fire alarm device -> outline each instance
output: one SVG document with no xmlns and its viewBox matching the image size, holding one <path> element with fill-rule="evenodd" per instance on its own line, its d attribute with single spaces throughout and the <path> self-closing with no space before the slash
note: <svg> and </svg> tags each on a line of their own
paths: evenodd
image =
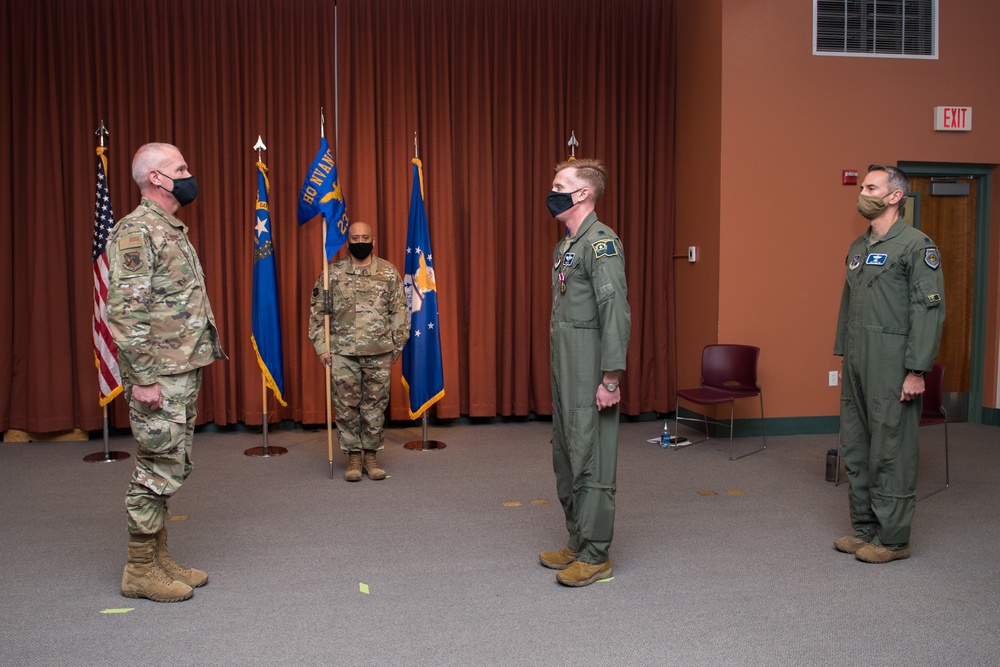
<svg viewBox="0 0 1000 667">
<path fill-rule="evenodd" d="M 842 185 L 857 185 L 858 171 L 856 170 L 842 170 Z"/>
</svg>

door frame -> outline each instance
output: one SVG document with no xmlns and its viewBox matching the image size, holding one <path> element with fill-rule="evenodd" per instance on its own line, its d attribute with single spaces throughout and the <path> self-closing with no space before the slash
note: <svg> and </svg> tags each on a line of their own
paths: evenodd
<svg viewBox="0 0 1000 667">
<path fill-rule="evenodd" d="M 988 275 L 990 224 L 990 202 L 992 166 L 981 164 L 900 161 L 897 166 L 910 176 L 965 176 L 977 179 L 977 190 L 975 232 L 975 264 L 973 294 L 973 317 L 970 346 L 970 382 L 967 420 L 971 423 L 983 423 L 983 402 Z M 914 224 L 919 226 L 919 218 L 915 210 Z"/>
</svg>

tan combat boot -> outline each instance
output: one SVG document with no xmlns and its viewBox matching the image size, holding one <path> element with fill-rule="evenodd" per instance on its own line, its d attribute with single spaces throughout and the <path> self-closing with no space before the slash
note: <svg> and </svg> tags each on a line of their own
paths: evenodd
<svg viewBox="0 0 1000 667">
<path fill-rule="evenodd" d="M 852 554 L 856 554 L 858 550 L 864 546 L 870 543 L 853 535 L 846 535 L 835 540 L 834 545 L 837 550 L 844 553 Z"/>
<path fill-rule="evenodd" d="M 386 476 L 386 472 L 379 464 L 377 456 L 378 452 L 376 451 L 365 451 L 363 465 L 364 471 L 371 480 L 383 480 Z"/>
<path fill-rule="evenodd" d="M 551 569 L 559 570 L 563 570 L 570 566 L 576 559 L 577 555 L 576 551 L 568 547 L 565 547 L 559 551 L 540 552 L 539 557 L 539 562 L 544 566 Z"/>
<path fill-rule="evenodd" d="M 145 598 L 159 602 L 174 602 L 189 599 L 193 594 L 193 589 L 185 583 L 171 579 L 155 560 L 155 535 L 144 535 L 130 534 L 129 538 L 128 561 L 124 569 L 121 586 L 122 595 L 131 598 Z"/>
<path fill-rule="evenodd" d="M 158 565 L 173 579 L 194 588 L 203 586 L 208 583 L 209 577 L 206 572 L 196 569 L 183 566 L 174 561 L 169 554 L 167 544 L 167 533 L 165 525 L 155 536 L 155 558 Z"/>
<path fill-rule="evenodd" d="M 349 458 L 344 477 L 345 480 L 351 482 L 356 482 L 361 480 L 362 474 L 362 452 L 358 451 L 349 452 Z"/>
<path fill-rule="evenodd" d="M 577 559 L 571 565 L 557 573 L 556 577 L 558 582 L 564 585 L 574 587 L 580 587 L 588 585 L 601 579 L 605 579 L 612 576 L 612 571 L 610 561 L 605 561 L 604 563 L 594 564 L 586 563 Z"/>
</svg>

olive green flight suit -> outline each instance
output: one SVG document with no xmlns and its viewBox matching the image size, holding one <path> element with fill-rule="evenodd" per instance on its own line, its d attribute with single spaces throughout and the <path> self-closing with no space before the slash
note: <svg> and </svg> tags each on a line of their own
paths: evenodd
<svg viewBox="0 0 1000 667">
<path fill-rule="evenodd" d="M 944 290 L 939 251 L 932 239 L 898 219 L 881 240 L 871 244 L 870 231 L 853 242 L 846 260 L 846 280 L 841 303 L 834 354 L 843 356 L 840 432 L 842 454 L 850 486 L 850 516 L 856 536 L 893 550 L 908 546 L 914 509 L 918 458 L 918 427 L 923 400 L 900 401 L 903 382 L 909 370 L 930 371 L 937 357 L 945 315 Z"/>
<path fill-rule="evenodd" d="M 569 537 L 567 546 L 576 551 L 580 561 L 594 564 L 608 561 L 614 523 L 619 412 L 619 405 L 598 412 L 595 397 L 605 371 L 625 371 L 630 319 L 622 244 L 618 237 L 591 212 L 572 238 L 560 242 L 554 251 L 552 275 L 553 303 L 550 326 L 551 381 L 553 400 L 553 462 L 558 494 L 564 511 Z"/>
</svg>

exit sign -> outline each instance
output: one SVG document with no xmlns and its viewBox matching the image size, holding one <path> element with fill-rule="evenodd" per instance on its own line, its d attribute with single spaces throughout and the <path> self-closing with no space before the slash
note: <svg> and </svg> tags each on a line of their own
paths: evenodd
<svg viewBox="0 0 1000 667">
<path fill-rule="evenodd" d="M 935 114 L 934 127 L 934 131 L 971 131 L 972 127 L 972 107 L 967 107 L 939 106 L 934 109 Z"/>
</svg>

